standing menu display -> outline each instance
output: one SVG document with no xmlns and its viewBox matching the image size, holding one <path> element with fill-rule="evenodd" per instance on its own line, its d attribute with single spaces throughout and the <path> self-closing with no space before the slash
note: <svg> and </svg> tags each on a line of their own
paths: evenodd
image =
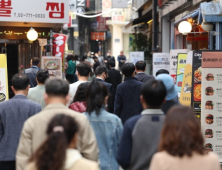
<svg viewBox="0 0 222 170">
<path fill-rule="evenodd" d="M 50 57 L 46 56 L 48 57 L 42 57 L 42 67 L 43 69 L 47 69 L 49 72 L 50 77 L 53 77 L 62 78 L 62 58 L 60 57 Z"/>
<path fill-rule="evenodd" d="M 191 106 L 193 109 L 195 114 L 199 121 L 200 121 L 201 117 L 201 91 L 202 73 L 202 51 L 193 51 L 193 58 L 192 75 L 192 96 L 191 100 L 192 106 Z"/>
<path fill-rule="evenodd" d="M 214 152 L 219 155 L 220 159 L 220 162 L 222 162 L 222 52 L 203 52 L 202 55 L 202 78 L 203 76 L 202 85 L 202 94 L 201 119 L 201 123 L 205 139 L 205 148 L 206 148 Z"/>
<path fill-rule="evenodd" d="M 7 67 L 7 58 L 5 54 L 0 54 L 0 102 L 2 102 L 6 100 L 8 100 L 8 82 Z"/>
</svg>

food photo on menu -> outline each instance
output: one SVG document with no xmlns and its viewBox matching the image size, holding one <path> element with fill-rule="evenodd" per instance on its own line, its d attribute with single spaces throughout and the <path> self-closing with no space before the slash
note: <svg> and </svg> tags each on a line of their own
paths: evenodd
<svg viewBox="0 0 222 170">
<path fill-rule="evenodd" d="M 209 81 L 214 81 L 214 75 L 212 73 L 208 73 L 206 77 L 206 80 Z"/>
<path fill-rule="evenodd" d="M 213 133 L 212 129 L 206 129 L 205 132 L 205 138 L 213 138 Z"/>
<path fill-rule="evenodd" d="M 214 94 L 214 89 L 211 87 L 207 87 L 205 91 L 205 94 L 208 96 L 213 96 Z"/>
<path fill-rule="evenodd" d="M 6 95 L 4 93 L 0 93 L 0 102 L 2 102 L 6 100 Z"/>
<path fill-rule="evenodd" d="M 206 145 L 205 143 L 205 149 L 208 151 L 213 151 L 213 145 L 211 143 L 207 143 Z"/>
<path fill-rule="evenodd" d="M 205 120 L 206 124 L 210 124 L 208 125 L 213 124 L 214 120 L 214 116 L 211 114 L 207 114 Z"/>
<path fill-rule="evenodd" d="M 200 83 L 202 79 L 202 67 L 200 67 L 196 69 L 194 73 L 194 83 L 197 84 L 195 83 Z"/>
<path fill-rule="evenodd" d="M 194 87 L 194 96 L 193 94 L 194 98 L 194 101 L 201 101 L 201 84 L 195 84 Z"/>
<path fill-rule="evenodd" d="M 42 58 L 43 62 L 42 61 L 43 65 L 42 65 L 45 70 L 46 68 L 49 72 L 50 77 L 57 77 L 61 78 L 62 76 L 62 72 L 61 67 L 62 65 L 61 60 L 60 58 L 50 57 L 44 57 Z"/>
<path fill-rule="evenodd" d="M 213 102 L 211 101 L 207 101 L 205 104 L 205 109 L 208 110 L 213 110 L 214 106 Z"/>
</svg>

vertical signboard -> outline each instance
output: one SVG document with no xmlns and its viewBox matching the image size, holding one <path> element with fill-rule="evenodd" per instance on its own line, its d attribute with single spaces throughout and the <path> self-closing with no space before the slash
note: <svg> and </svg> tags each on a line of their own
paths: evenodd
<svg viewBox="0 0 222 170">
<path fill-rule="evenodd" d="M 201 118 L 201 123 L 205 139 L 205 147 L 216 153 L 219 157 L 221 163 L 222 159 L 222 115 L 221 117 L 222 111 L 222 56 L 222 52 L 203 52 L 202 55 L 202 68 L 203 66 L 202 73 L 203 80 L 202 87 L 202 95 Z"/>
<path fill-rule="evenodd" d="M 183 53 L 179 53 L 178 55 L 177 66 L 176 83 L 176 87 L 178 92 L 179 98 L 180 96 L 181 90 L 183 78 L 185 70 L 187 55 L 187 53 L 181 54 Z"/>
<path fill-rule="evenodd" d="M 170 71 L 170 54 L 168 53 L 153 53 L 153 76 L 156 76 L 156 72 L 161 69 L 164 69 Z"/>
<path fill-rule="evenodd" d="M 192 78 L 192 63 L 193 55 L 193 51 L 189 51 L 191 52 L 188 52 L 188 55 L 186 61 L 185 71 L 183 77 L 181 92 L 180 98 L 180 102 L 182 105 L 189 106 L 191 105 L 191 100 Z"/>
<path fill-rule="evenodd" d="M 192 77 L 192 96 L 191 101 L 192 105 L 191 106 L 193 109 L 195 114 L 199 121 L 200 121 L 201 117 L 201 91 L 202 73 L 202 63 L 201 65 L 202 57 L 202 51 L 193 51 L 193 60 Z"/>
<path fill-rule="evenodd" d="M 112 12 L 105 13 L 104 12 L 108 11 L 112 9 L 112 1 L 110 0 L 102 0 L 102 9 L 103 13 L 104 13 L 102 16 L 103 17 L 111 17 L 112 16 Z"/>
<path fill-rule="evenodd" d="M 170 74 L 174 79 L 176 85 L 176 80 L 177 68 L 177 64 L 178 54 L 181 53 L 186 53 L 189 51 L 186 49 L 178 49 L 174 50 L 170 50 Z"/>
<path fill-rule="evenodd" d="M 6 100 L 8 100 L 8 82 L 7 67 L 7 58 L 5 54 L 0 54 L 0 102 L 2 102 Z"/>
</svg>

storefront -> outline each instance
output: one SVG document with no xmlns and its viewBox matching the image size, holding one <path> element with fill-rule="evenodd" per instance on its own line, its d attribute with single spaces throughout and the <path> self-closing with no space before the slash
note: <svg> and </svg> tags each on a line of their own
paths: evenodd
<svg viewBox="0 0 222 170">
<path fill-rule="evenodd" d="M 33 57 L 37 57 L 41 58 L 41 56 L 46 55 L 52 55 L 52 32 L 61 32 L 61 27 L 63 23 L 68 23 L 69 18 L 68 13 L 69 9 L 69 5 L 67 1 L 60 0 L 56 0 L 47 2 L 43 0 L 36 1 L 22 0 L 19 1 L 15 0 L 10 0 L 1 2 L 0 15 L 0 54 L 7 54 L 7 63 L 8 73 L 9 87 L 12 85 L 10 81 L 13 75 L 19 72 L 23 72 L 25 69 L 30 67 L 30 59 Z M 32 37 L 26 37 L 29 33 L 30 28 L 34 29 L 34 37 L 33 41 L 30 41 Z M 46 42 L 43 46 L 40 46 L 39 41 L 40 39 Z M 9 98 L 13 96 L 11 88 L 9 88 Z"/>
</svg>

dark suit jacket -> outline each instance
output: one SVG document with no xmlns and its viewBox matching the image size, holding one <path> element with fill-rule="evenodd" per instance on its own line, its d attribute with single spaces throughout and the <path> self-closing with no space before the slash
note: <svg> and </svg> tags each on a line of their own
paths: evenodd
<svg viewBox="0 0 222 170">
<path fill-rule="evenodd" d="M 106 81 L 109 83 L 111 83 L 115 88 L 116 89 L 118 85 L 122 82 L 122 77 L 120 73 L 121 72 L 115 69 L 110 69 L 112 70 L 109 70 L 108 74 L 109 76 Z"/>
<path fill-rule="evenodd" d="M 141 87 L 143 83 L 138 81 L 135 77 L 128 77 L 130 78 L 126 78 L 125 82 L 122 83 L 117 86 L 116 94 L 115 97 L 114 114 L 115 114 L 120 117 L 123 123 L 125 123 L 126 120 L 133 116 L 137 115 L 141 113 L 143 109 L 141 104 L 140 101 Z"/>
<path fill-rule="evenodd" d="M 22 95 L 16 95 L 11 99 L 7 101 L 0 103 L 0 161 L 15 161 L 15 157 L 17 148 L 19 142 L 20 136 L 23 126 L 24 123 L 28 118 L 41 111 L 41 107 L 40 104 L 39 104 L 27 99 L 27 97 Z"/>
<path fill-rule="evenodd" d="M 113 101 L 113 97 L 115 96 L 115 90 L 112 84 L 106 82 L 100 79 L 96 78 L 96 80 L 100 83 L 104 84 L 107 88 L 110 94 L 109 93 L 108 106 L 108 112 L 113 113 L 114 109 L 114 105 L 112 101 Z"/>
<path fill-rule="evenodd" d="M 149 80 L 152 79 L 154 79 L 154 76 L 145 74 L 146 73 L 139 73 L 135 75 L 135 78 L 139 81 L 144 83 Z"/>
</svg>

